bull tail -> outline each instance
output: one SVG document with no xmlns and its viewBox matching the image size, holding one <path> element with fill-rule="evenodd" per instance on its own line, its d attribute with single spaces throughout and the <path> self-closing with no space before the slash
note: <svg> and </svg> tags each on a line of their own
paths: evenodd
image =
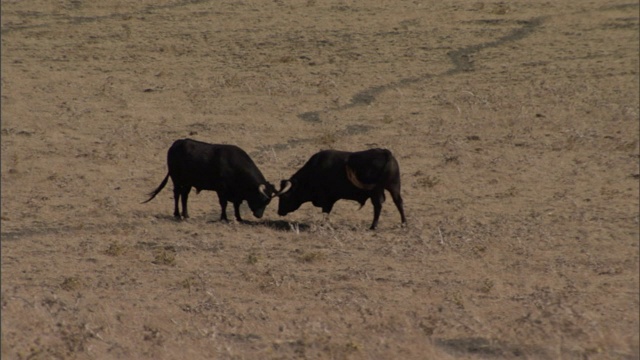
<svg viewBox="0 0 640 360">
<path fill-rule="evenodd" d="M 153 191 L 154 192 L 149 193 L 150 198 L 142 203 L 142 204 L 146 203 L 150 201 L 164 188 L 167 183 L 169 178 L 169 174 L 167 174 L 163 181 L 161 183 L 158 187 L 158 188 Z"/>
</svg>

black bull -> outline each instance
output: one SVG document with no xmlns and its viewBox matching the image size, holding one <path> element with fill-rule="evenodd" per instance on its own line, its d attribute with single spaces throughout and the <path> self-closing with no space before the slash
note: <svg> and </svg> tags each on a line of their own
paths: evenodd
<svg viewBox="0 0 640 360">
<path fill-rule="evenodd" d="M 399 166 L 397 161 L 388 149 L 371 149 L 366 151 L 354 152 L 348 152 L 332 150 L 324 150 L 313 155 L 302 168 L 295 173 L 290 179 L 281 181 L 281 188 L 278 193 L 279 199 L 278 215 L 283 216 L 298 209 L 303 203 L 311 201 L 314 206 L 322 208 L 323 212 L 329 214 L 334 206 L 335 202 L 341 199 L 353 200 L 358 201 L 362 207 L 370 197 L 374 210 L 374 217 L 370 229 L 377 227 L 382 205 L 385 200 L 384 190 L 389 191 L 401 217 L 402 225 L 406 224 L 402 198 L 400 194 L 401 187 Z"/>
<path fill-rule="evenodd" d="M 150 197 L 145 203 L 153 199 L 165 186 L 170 176 L 172 180 L 175 204 L 174 211 L 174 217 L 181 218 L 178 206 L 180 198 L 182 202 L 182 217 L 188 218 L 187 202 L 192 186 L 199 192 L 203 190 L 211 190 L 217 192 L 221 209 L 221 220 L 227 220 L 226 209 L 228 200 L 233 203 L 235 216 L 238 221 L 242 221 L 239 209 L 242 202 L 246 200 L 255 217 L 261 218 L 266 207 L 275 195 L 275 187 L 268 182 L 246 152 L 237 146 L 229 145 L 210 144 L 189 139 L 176 140 L 168 151 L 167 157 L 168 167 L 168 173 L 157 189 L 150 193 Z"/>
</svg>

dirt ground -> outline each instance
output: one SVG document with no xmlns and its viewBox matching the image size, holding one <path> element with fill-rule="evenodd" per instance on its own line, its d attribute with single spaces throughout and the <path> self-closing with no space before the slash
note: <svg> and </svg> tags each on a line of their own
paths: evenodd
<svg viewBox="0 0 640 360">
<path fill-rule="evenodd" d="M 2 359 L 639 359 L 639 5 L 630 1 L 522 1 L 256 0 L 32 1 L 2 0 L 1 261 Z M 373 207 L 348 201 L 338 202 L 328 222 L 310 202 L 283 219 L 276 214 L 277 198 L 271 203 L 262 219 L 254 219 L 246 206 L 241 209 L 247 224 L 221 222 L 217 197 L 213 192 L 191 193 L 189 221 L 174 221 L 171 184 L 150 203 L 140 204 L 166 175 L 166 152 L 174 140 L 187 137 L 213 143 L 235 144 L 246 150 L 272 184 L 289 177 L 319 149 L 360 150 L 377 146 L 391 149 L 400 163 L 408 227 L 400 228 L 400 217 L 388 196 L 377 231 L 369 231 Z"/>
</svg>

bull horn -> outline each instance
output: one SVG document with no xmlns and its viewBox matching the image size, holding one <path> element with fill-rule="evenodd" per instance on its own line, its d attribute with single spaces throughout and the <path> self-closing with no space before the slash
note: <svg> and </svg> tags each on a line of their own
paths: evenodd
<svg viewBox="0 0 640 360">
<path fill-rule="evenodd" d="M 278 190 L 277 196 L 281 195 L 289 191 L 292 186 L 292 182 L 288 180 L 283 180 L 281 183 L 281 188 L 279 192 Z M 283 185 L 284 183 L 284 187 Z"/>
<path fill-rule="evenodd" d="M 363 190 L 372 190 L 375 186 L 375 184 L 365 184 L 360 181 L 357 177 L 354 171 L 347 164 L 346 167 L 346 174 L 349 181 L 356 187 Z"/>
<path fill-rule="evenodd" d="M 259 192 L 266 198 L 270 198 L 271 197 L 266 194 L 266 185 L 264 184 L 260 184 L 258 188 Z"/>
</svg>

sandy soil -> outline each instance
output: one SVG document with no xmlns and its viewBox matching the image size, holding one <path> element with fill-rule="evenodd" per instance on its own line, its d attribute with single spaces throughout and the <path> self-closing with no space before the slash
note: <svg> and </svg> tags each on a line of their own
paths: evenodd
<svg viewBox="0 0 640 360">
<path fill-rule="evenodd" d="M 562 359 L 639 359 L 639 3 L 628 1 L 418 1 L 282 0 L 30 1 L 2 0 L 2 128 L 1 132 L 2 228 L 2 359 L 466 359 L 489 358 Z M 233 143 L 247 150 L 272 184 L 288 177 L 319 149 L 362 150 L 373 146 L 391 148 L 400 163 L 408 225 L 405 229 L 390 199 L 385 203 L 378 232 L 368 231 L 373 208 L 348 201 L 338 202 L 328 223 L 310 203 L 285 218 L 278 217 L 274 200 L 260 221 L 243 208 L 248 224 L 218 222 L 220 208 L 212 191 L 190 196 L 190 220 L 173 220 L 171 185 L 149 204 L 140 204 L 166 174 L 166 151 L 174 140 L 187 137 L 214 143 Z"/>
</svg>

